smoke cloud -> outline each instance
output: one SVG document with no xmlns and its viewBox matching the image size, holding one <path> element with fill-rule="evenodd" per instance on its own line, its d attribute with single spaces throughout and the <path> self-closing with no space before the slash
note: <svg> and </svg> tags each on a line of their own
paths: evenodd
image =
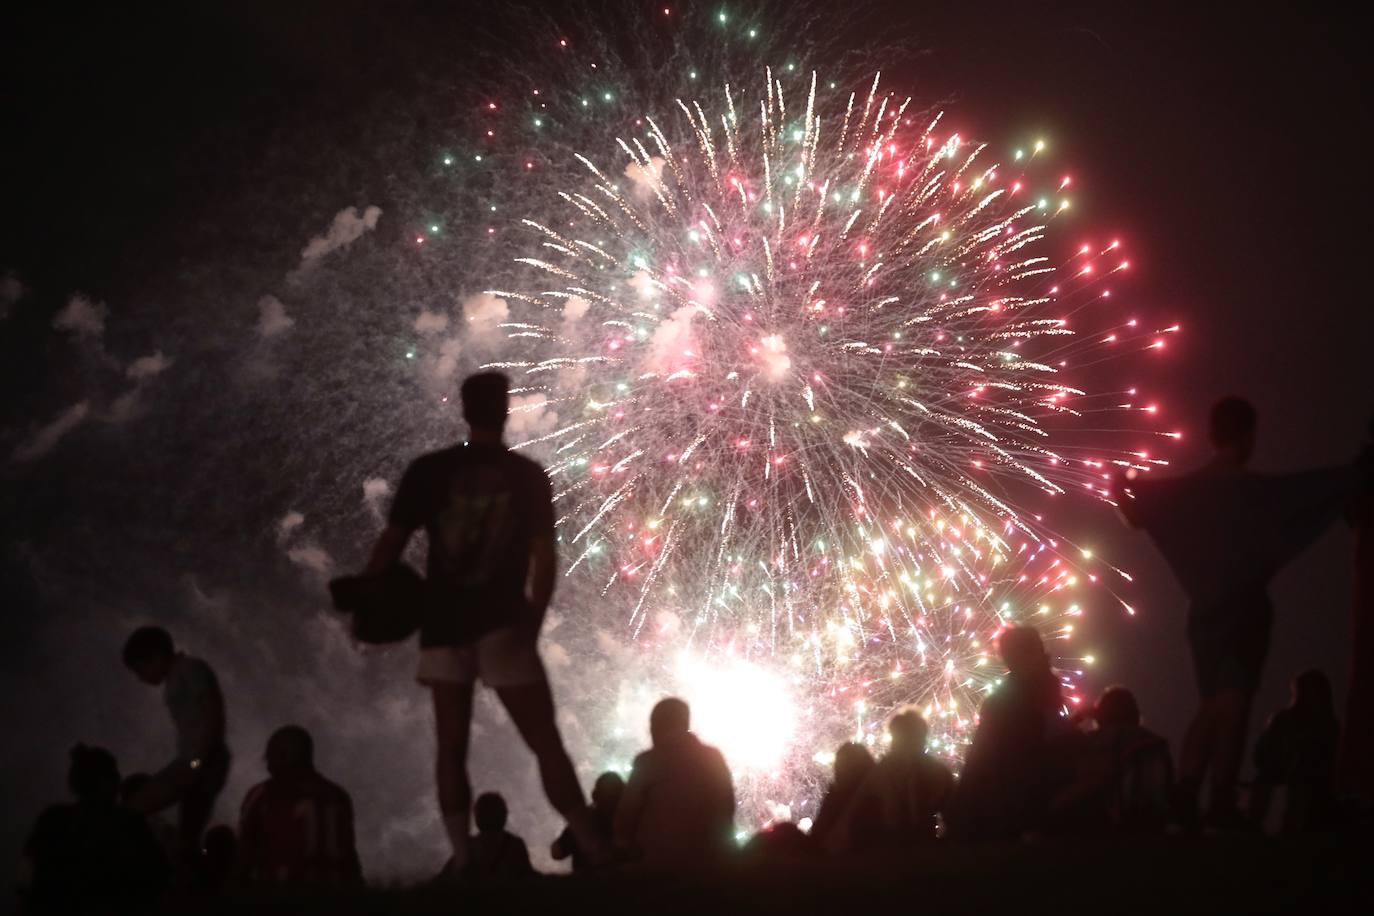
<svg viewBox="0 0 1374 916">
<path fill-rule="evenodd" d="M 385 479 L 379 478 L 369 478 L 363 482 L 363 500 L 365 505 L 371 513 L 380 523 L 385 517 L 384 501 L 391 491 L 391 487 Z"/>
<path fill-rule="evenodd" d="M 425 335 L 441 333 L 446 330 L 449 324 L 448 316 L 440 312 L 432 312 L 424 309 L 416 319 L 413 326 L 415 331 L 420 334 Z"/>
<path fill-rule="evenodd" d="M 64 308 L 58 312 L 53 321 L 53 328 L 66 331 L 79 338 L 88 338 L 98 340 L 103 337 L 108 310 L 104 303 L 98 303 L 79 293 L 71 296 Z"/>
<path fill-rule="evenodd" d="M 85 421 L 89 412 L 89 403 L 82 400 L 61 413 L 58 417 L 38 430 L 16 448 L 12 454 L 12 459 L 17 462 L 27 462 L 36 460 L 46 455 L 69 433 Z"/>
<path fill-rule="evenodd" d="M 132 380 L 139 381 L 153 378 L 160 374 L 172 365 L 173 360 L 165 356 L 160 349 L 153 353 L 135 360 L 129 365 L 126 371 L 126 377 Z"/>
<path fill-rule="evenodd" d="M 623 173 L 632 182 L 634 195 L 641 200 L 646 199 L 654 193 L 654 187 L 660 183 L 666 160 L 659 156 L 652 156 L 647 165 L 642 165 L 637 162 L 632 162 L 627 165 Z"/>
<path fill-rule="evenodd" d="M 378 206 L 368 206 L 360 215 L 356 206 L 350 206 L 338 212 L 325 234 L 311 239 L 301 251 L 302 268 L 332 252 L 349 246 L 366 232 L 375 229 L 382 212 Z"/>
<path fill-rule="evenodd" d="M 256 325 L 256 329 L 260 337 L 265 339 L 277 336 L 289 330 L 296 322 L 288 315 L 282 302 L 274 296 L 266 295 L 258 300 L 259 317 Z"/>
</svg>

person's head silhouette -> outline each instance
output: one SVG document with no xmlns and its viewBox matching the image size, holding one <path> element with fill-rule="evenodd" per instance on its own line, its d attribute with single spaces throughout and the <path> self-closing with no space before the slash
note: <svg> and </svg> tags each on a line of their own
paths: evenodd
<svg viewBox="0 0 1374 916">
<path fill-rule="evenodd" d="M 134 631 L 126 642 L 122 655 L 124 664 L 143 682 L 150 685 L 159 685 L 165 681 L 175 658 L 175 647 L 171 635 L 163 628 L 152 626 L 144 626 Z"/>
<path fill-rule="evenodd" d="M 1335 709 L 1331 684 L 1324 672 L 1318 669 L 1308 669 L 1297 675 L 1292 682 L 1292 706 L 1306 714 L 1325 717 L 1335 717 Z"/>
<path fill-rule="evenodd" d="M 690 728 L 690 710 L 687 703 L 680 699 L 671 697 L 660 701 L 652 709 L 650 717 L 650 732 L 653 745 L 658 746 L 672 743 L 688 733 Z"/>
<path fill-rule="evenodd" d="M 204 876 L 213 888 L 221 886 L 233 872 L 238 855 L 238 838 L 233 828 L 221 823 L 209 829 L 202 838 L 201 852 Z"/>
<path fill-rule="evenodd" d="M 478 796 L 473 805 L 473 812 L 474 822 L 480 834 L 499 834 L 504 830 L 508 819 L 508 809 L 505 800 L 499 793 L 487 792 Z"/>
<path fill-rule="evenodd" d="M 1131 691 L 1126 687 L 1117 685 L 1109 687 L 1101 694 L 1093 711 L 1093 717 L 1100 728 L 1140 725 L 1141 716 L 1136 699 Z"/>
<path fill-rule="evenodd" d="M 898 712 L 889 722 L 889 732 L 891 739 L 891 752 L 901 755 L 924 755 L 928 731 L 928 725 L 923 717 L 912 708 Z"/>
<path fill-rule="evenodd" d="M 102 748 L 79 744 L 71 749 L 69 756 L 68 786 L 77 800 L 84 803 L 106 805 L 113 805 L 117 798 L 120 786 L 120 776 L 115 759 L 109 751 Z"/>
<path fill-rule="evenodd" d="M 607 771 L 600 775 L 595 782 L 591 794 L 592 806 L 599 811 L 614 811 L 617 806 L 625 788 L 625 783 L 621 775 L 613 771 Z"/>
<path fill-rule="evenodd" d="M 1029 626 L 1016 626 L 1003 631 L 998 640 L 999 652 L 1011 675 L 1024 676 L 1038 674 L 1048 669 L 1048 660 L 1038 631 Z"/>
<path fill-rule="evenodd" d="M 1254 449 L 1257 417 L 1254 407 L 1247 401 L 1238 397 L 1230 396 L 1221 399 L 1212 407 L 1209 420 L 1209 438 L 1219 458 L 1231 464 L 1241 466 L 1247 463 Z"/>
<path fill-rule="evenodd" d="M 289 778 L 313 771 L 313 739 L 303 727 L 296 725 L 287 725 L 276 730 L 269 738 L 264 755 L 269 774 L 275 778 Z"/>
<path fill-rule="evenodd" d="M 854 786 L 862 781 L 874 764 L 873 756 L 865 745 L 857 742 L 846 742 L 836 750 L 833 766 L 834 782 L 836 786 Z"/>
<path fill-rule="evenodd" d="M 509 380 L 504 374 L 497 372 L 485 372 L 472 375 L 465 379 L 461 388 L 461 395 L 463 414 L 475 438 L 500 437 L 508 417 L 509 405 Z"/>
</svg>

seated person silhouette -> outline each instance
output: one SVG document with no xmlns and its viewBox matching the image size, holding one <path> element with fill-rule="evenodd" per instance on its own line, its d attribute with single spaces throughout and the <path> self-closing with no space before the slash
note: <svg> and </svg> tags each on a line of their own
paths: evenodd
<svg viewBox="0 0 1374 916">
<path fill-rule="evenodd" d="M 613 848 L 615 815 L 626 784 L 617 772 L 609 771 L 599 775 L 594 785 L 591 796 L 594 823 L 605 849 Z M 572 859 L 573 873 L 585 871 L 590 865 L 570 826 L 563 831 L 550 847 L 551 856 L 556 860 Z"/>
<path fill-rule="evenodd" d="M 301 726 L 289 725 L 276 729 L 267 742 L 265 757 L 269 778 L 250 789 L 242 805 L 239 828 L 240 870 L 246 883 L 258 885 L 299 884 L 326 886 L 343 886 L 361 884 L 361 871 L 355 845 L 353 805 L 347 792 L 320 774 L 314 764 L 314 743 L 309 733 Z"/>
<path fill-rule="evenodd" d="M 1250 800 L 1250 816 L 1258 826 L 1265 822 L 1275 789 L 1283 788 L 1285 796 L 1280 831 L 1286 834 L 1333 828 L 1337 825 L 1338 807 L 1335 790 L 1336 757 L 1340 738 L 1340 725 L 1336 715 L 1330 682 L 1322 671 L 1313 669 L 1300 674 L 1293 680 L 1291 704 L 1273 715 L 1257 739 L 1254 758 L 1257 774 Z"/>
<path fill-rule="evenodd" d="M 468 842 L 469 859 L 463 873 L 465 877 L 477 879 L 504 880 L 518 879 L 535 874 L 530 862 L 527 847 L 523 839 L 507 831 L 508 809 L 505 801 L 499 793 L 489 792 L 478 796 L 474 803 L 473 812 L 477 835 Z"/>
<path fill-rule="evenodd" d="M 1060 684 L 1053 672 L 1037 631 L 1028 625 L 1003 630 L 998 639 L 999 650 L 1009 673 L 983 703 L 950 814 L 950 827 L 954 836 L 976 840 L 1002 840 L 1044 830 L 1049 802 L 1067 778 L 1059 772 L 1058 745 L 1071 737 L 1072 728 L 1064 715 Z"/>
<path fill-rule="evenodd" d="M 823 851 L 833 853 L 843 851 L 848 845 L 848 815 L 851 806 L 865 780 L 876 764 L 866 746 L 857 742 L 846 742 L 836 750 L 833 765 L 833 779 L 823 798 L 809 835 L 814 843 Z"/>
<path fill-rule="evenodd" d="M 152 911 L 167 886 L 171 869 L 145 818 L 116 804 L 120 778 L 114 758 L 104 749 L 78 745 L 71 750 L 68 783 L 76 801 L 52 806 L 40 815 L 24 846 L 20 872 L 21 898 L 26 911 L 36 913 L 131 913 Z"/>
<path fill-rule="evenodd" d="M 929 725 L 915 710 L 906 710 L 894 715 L 889 724 L 890 746 L 863 782 L 850 809 L 848 831 L 850 849 L 905 848 L 936 840 L 940 816 L 944 814 L 953 793 L 954 777 L 949 767 L 925 752 Z"/>
<path fill-rule="evenodd" d="M 1086 753 L 1096 758 L 1095 770 L 1101 775 L 1099 797 L 1106 822 L 1114 828 L 1129 832 L 1161 831 L 1170 822 L 1173 782 L 1173 766 L 1167 740 L 1144 726 L 1135 696 L 1124 686 L 1112 686 L 1103 692 L 1091 714 L 1096 727 L 1089 732 Z"/>
<path fill-rule="evenodd" d="M 734 822 L 735 802 L 731 774 L 719 750 L 702 743 L 690 730 L 690 709 L 684 701 L 670 697 L 657 703 L 650 715 L 651 748 L 637 755 L 616 815 L 615 834 L 617 845 L 649 868 L 671 870 L 714 866 L 725 860 L 734 849 Z"/>
</svg>

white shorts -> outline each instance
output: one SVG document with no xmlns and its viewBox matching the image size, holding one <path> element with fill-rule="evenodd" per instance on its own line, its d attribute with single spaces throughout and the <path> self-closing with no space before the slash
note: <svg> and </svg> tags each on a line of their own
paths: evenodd
<svg viewBox="0 0 1374 916">
<path fill-rule="evenodd" d="M 421 648 L 416 679 L 420 684 L 474 684 L 479 677 L 489 687 L 508 687 L 542 682 L 547 678 L 534 641 L 529 634 L 508 626 L 486 634 L 475 643 L 461 646 L 445 646 Z"/>
</svg>

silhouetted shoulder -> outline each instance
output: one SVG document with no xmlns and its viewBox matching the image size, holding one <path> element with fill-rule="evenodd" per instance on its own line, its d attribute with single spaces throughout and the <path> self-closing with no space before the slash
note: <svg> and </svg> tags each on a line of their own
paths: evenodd
<svg viewBox="0 0 1374 916">
<path fill-rule="evenodd" d="M 320 777 L 318 793 L 322 800 L 329 804 L 345 807 L 351 807 L 351 798 L 347 791 L 337 784 L 323 777 Z"/>
<path fill-rule="evenodd" d="M 533 483 L 544 486 L 550 486 L 550 479 L 545 469 L 542 465 L 526 456 L 514 451 L 507 451 L 508 461 L 516 468 L 521 475 Z"/>
</svg>

